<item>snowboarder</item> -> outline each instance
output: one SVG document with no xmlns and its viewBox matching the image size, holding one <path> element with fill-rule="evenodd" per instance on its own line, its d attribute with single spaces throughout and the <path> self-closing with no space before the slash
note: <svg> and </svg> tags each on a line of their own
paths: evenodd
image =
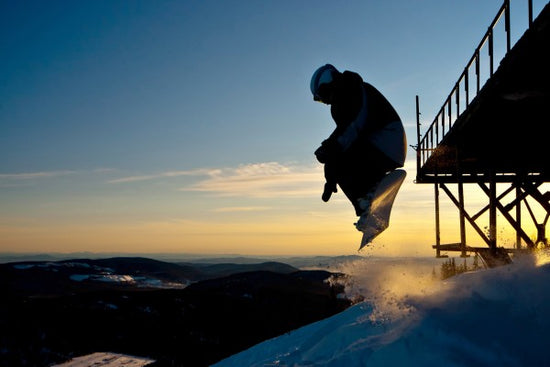
<svg viewBox="0 0 550 367">
<path fill-rule="evenodd" d="M 327 64 L 314 71 L 310 86 L 314 100 L 331 106 L 331 115 L 336 124 L 336 129 L 321 145 L 315 152 L 316 157 L 320 163 L 324 164 L 325 183 L 322 200 L 327 202 L 333 193 L 337 192 L 337 184 L 354 206 L 356 214 L 364 220 L 370 209 L 371 200 L 378 184 L 394 170 L 404 165 L 406 153 L 406 137 L 402 123 L 396 111 L 383 95 L 373 86 L 363 81 L 359 74 L 349 71 L 339 72 L 333 65 Z"/>
</svg>

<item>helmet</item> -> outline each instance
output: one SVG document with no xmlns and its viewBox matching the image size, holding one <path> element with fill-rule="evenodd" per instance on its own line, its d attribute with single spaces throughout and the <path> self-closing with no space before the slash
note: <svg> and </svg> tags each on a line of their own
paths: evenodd
<svg viewBox="0 0 550 367">
<path fill-rule="evenodd" d="M 337 69 L 331 64 L 327 64 L 322 66 L 315 71 L 312 77 L 310 84 L 310 88 L 313 95 L 315 101 L 323 101 L 322 95 L 319 90 L 322 85 L 331 83 L 333 81 L 335 74 L 339 73 Z"/>
</svg>

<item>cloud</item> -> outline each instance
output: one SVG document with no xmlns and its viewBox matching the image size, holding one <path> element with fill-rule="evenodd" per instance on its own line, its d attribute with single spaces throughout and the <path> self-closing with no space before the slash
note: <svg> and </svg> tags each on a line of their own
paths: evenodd
<svg viewBox="0 0 550 367">
<path fill-rule="evenodd" d="M 245 206 L 247 207 L 225 207 L 214 209 L 212 211 L 217 213 L 234 212 L 251 212 L 262 211 L 266 211 L 271 209 L 271 207 L 250 206 Z"/>
<path fill-rule="evenodd" d="M 178 170 L 147 174 L 130 176 L 113 179 L 107 182 L 114 184 L 121 184 L 187 176 L 194 178 L 194 182 L 186 183 L 179 191 L 205 193 L 225 197 L 270 198 L 306 198 L 317 197 L 321 194 L 324 181 L 323 166 L 318 164 L 302 165 L 291 163 L 267 162 L 260 163 L 244 164 L 235 167 L 215 168 L 201 168 L 193 170 Z M 218 211 L 257 211 L 259 207 L 232 207 Z M 407 160 L 404 168 L 409 172 L 414 172 L 415 158 Z M 411 174 L 409 181 L 414 180 Z M 414 191 L 422 191 L 419 187 Z"/>
<path fill-rule="evenodd" d="M 112 173 L 117 171 L 117 169 L 105 167 L 100 167 L 102 168 L 97 168 L 92 171 L 94 173 L 101 173 L 99 174 L 106 173 Z"/>
<path fill-rule="evenodd" d="M 64 170 L 66 171 L 44 171 L 36 172 L 14 173 L 6 173 L 0 174 L 0 188 L 16 188 L 32 186 L 36 184 L 37 180 L 41 180 L 50 178 L 54 178 L 71 175 L 76 173 L 76 171 Z"/>
<path fill-rule="evenodd" d="M 40 181 L 38 180 L 43 180 L 61 177 L 71 175 L 76 173 L 76 171 L 64 170 L 66 171 L 43 171 L 35 172 L 13 173 L 6 173 L 0 174 L 0 188 L 16 188 L 27 187 L 35 185 Z"/>
<path fill-rule="evenodd" d="M 0 174 L 0 180 L 30 180 L 42 178 L 56 177 L 63 176 L 75 173 L 76 172 L 67 170 L 65 171 L 46 171 L 36 172 L 18 173 L 4 174 Z"/>
<path fill-rule="evenodd" d="M 277 162 L 260 163 L 243 165 L 233 168 L 226 168 L 209 172 L 207 178 L 187 187 L 182 188 L 183 191 L 190 191 L 212 193 L 222 196 L 237 196 L 261 198 L 303 197 L 307 196 L 318 195 L 323 182 L 323 175 L 321 166 L 310 166 L 284 165 Z"/>
<path fill-rule="evenodd" d="M 118 184 L 119 183 L 129 183 L 133 182 L 153 180 L 161 178 L 167 178 L 185 176 L 203 176 L 214 175 L 218 173 L 219 169 L 198 169 L 194 170 L 168 171 L 155 174 L 145 175 L 140 175 L 124 177 L 108 181 L 108 183 Z"/>
<path fill-rule="evenodd" d="M 263 162 L 251 164 L 243 164 L 236 167 L 216 168 L 203 168 L 192 170 L 180 170 L 122 177 L 111 180 L 107 183 L 116 184 L 121 184 L 154 180 L 186 176 L 199 178 L 198 181 L 181 188 L 181 191 L 210 193 L 221 196 L 236 196 L 260 198 L 318 196 L 324 180 L 321 166 L 303 166 L 292 164 L 281 164 L 277 162 Z M 258 207 L 235 207 L 225 209 L 225 211 L 246 211 L 259 210 Z"/>
<path fill-rule="evenodd" d="M 115 178 L 107 182 L 114 184 L 124 184 L 189 176 L 192 180 L 182 181 L 179 191 L 201 193 L 224 197 L 261 198 L 318 198 L 322 192 L 324 181 L 323 166 L 319 164 L 302 165 L 293 163 L 261 162 L 262 163 L 242 164 L 235 167 L 211 168 L 202 168 L 191 170 L 176 170 Z M 432 207 L 433 199 L 433 190 L 430 186 L 413 184 L 416 162 L 414 157 L 409 157 L 404 166 L 409 175 L 400 195 L 400 202 L 407 202 L 409 206 L 417 207 L 419 205 Z M 216 212 L 237 212 L 266 210 L 262 207 L 238 206 L 220 209 Z M 333 200 L 344 198 L 343 196 L 336 196 Z"/>
<path fill-rule="evenodd" d="M 140 176 L 133 176 L 120 178 L 108 181 L 108 183 L 126 183 L 140 181 L 150 180 L 162 176 L 150 175 L 144 175 Z"/>
</svg>

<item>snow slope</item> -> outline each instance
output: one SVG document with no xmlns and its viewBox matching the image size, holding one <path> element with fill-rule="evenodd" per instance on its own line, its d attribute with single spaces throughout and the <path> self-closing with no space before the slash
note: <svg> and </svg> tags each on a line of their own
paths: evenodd
<svg viewBox="0 0 550 367">
<path fill-rule="evenodd" d="M 361 293 L 366 297 L 364 301 L 335 316 L 307 326 L 280 337 L 262 343 L 218 363 L 215 367 L 242 366 L 498 366 L 550 366 L 550 264 L 545 265 L 546 259 L 542 255 L 517 258 L 511 266 L 463 274 L 443 283 L 431 277 L 432 267 L 416 264 L 411 260 L 405 263 L 371 262 L 367 259 L 351 264 L 347 269 L 353 276 L 348 288 L 351 295 Z"/>
</svg>

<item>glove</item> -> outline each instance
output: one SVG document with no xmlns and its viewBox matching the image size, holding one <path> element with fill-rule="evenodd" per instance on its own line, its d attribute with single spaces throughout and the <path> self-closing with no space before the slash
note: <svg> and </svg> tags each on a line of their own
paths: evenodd
<svg viewBox="0 0 550 367">
<path fill-rule="evenodd" d="M 319 162 L 324 164 L 330 161 L 336 160 L 342 153 L 342 149 L 339 143 L 335 140 L 331 140 L 327 139 L 328 140 L 323 141 L 321 145 L 315 152 L 316 157 Z"/>
<path fill-rule="evenodd" d="M 332 183 L 326 182 L 324 186 L 324 191 L 322 195 L 322 199 L 324 202 L 328 202 L 332 194 L 337 192 L 336 184 Z"/>
</svg>

